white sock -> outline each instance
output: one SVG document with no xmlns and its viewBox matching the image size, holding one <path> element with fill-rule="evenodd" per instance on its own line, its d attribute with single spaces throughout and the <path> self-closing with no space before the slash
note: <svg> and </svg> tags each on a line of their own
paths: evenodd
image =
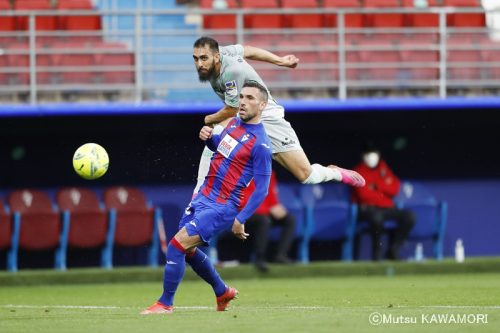
<svg viewBox="0 0 500 333">
<path fill-rule="evenodd" d="M 209 149 L 205 146 L 200 159 L 198 172 L 197 179 L 197 183 L 193 192 L 193 194 L 199 193 L 198 192 L 204 181 L 206 176 L 208 173 L 210 166 L 211 159 L 214 153 Z M 219 125 L 216 125 L 213 130 L 213 134 L 220 134 L 223 130 L 225 128 Z"/>
<path fill-rule="evenodd" d="M 333 180 L 340 181 L 342 180 L 342 176 L 340 172 L 336 169 L 323 166 L 319 164 L 312 164 L 311 167 L 312 171 L 306 180 L 301 183 L 306 184 L 316 184 Z"/>
</svg>

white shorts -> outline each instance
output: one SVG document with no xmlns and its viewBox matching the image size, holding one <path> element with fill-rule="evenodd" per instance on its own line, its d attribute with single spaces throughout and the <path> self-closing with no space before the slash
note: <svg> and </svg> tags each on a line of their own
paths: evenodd
<svg viewBox="0 0 500 333">
<path fill-rule="evenodd" d="M 271 142 L 272 146 L 272 150 L 273 154 L 277 153 L 302 150 L 299 140 L 295 132 L 290 123 L 283 118 L 263 118 L 262 123 L 269 138 Z"/>
</svg>

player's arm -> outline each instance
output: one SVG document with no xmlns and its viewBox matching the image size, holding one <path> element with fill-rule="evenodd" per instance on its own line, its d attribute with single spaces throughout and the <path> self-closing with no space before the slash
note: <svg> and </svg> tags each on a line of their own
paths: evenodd
<svg viewBox="0 0 500 333">
<path fill-rule="evenodd" d="M 244 58 L 252 60 L 267 62 L 276 65 L 284 67 L 295 68 L 299 62 L 299 58 L 292 54 L 290 55 L 286 55 L 282 57 L 264 49 L 247 45 L 244 45 Z"/>
<path fill-rule="evenodd" d="M 220 134 L 214 134 L 214 130 L 212 127 L 208 126 L 204 126 L 200 131 L 199 136 L 200 139 L 205 142 L 206 145 L 210 150 L 215 152 L 219 143 L 220 143 Z"/>
<path fill-rule="evenodd" d="M 230 106 L 226 104 L 223 108 L 216 112 L 212 114 L 206 116 L 204 120 L 205 124 L 205 125 L 212 126 L 216 124 L 218 124 L 233 117 L 237 114 L 238 110 L 238 108 Z"/>
<path fill-rule="evenodd" d="M 244 208 L 242 209 L 236 217 L 232 227 L 232 231 L 235 236 L 243 240 L 244 240 L 250 235 L 245 233 L 244 224 L 248 218 L 252 216 L 255 211 L 260 205 L 263 201 L 267 195 L 270 178 L 270 175 L 254 175 L 255 189 Z"/>
</svg>

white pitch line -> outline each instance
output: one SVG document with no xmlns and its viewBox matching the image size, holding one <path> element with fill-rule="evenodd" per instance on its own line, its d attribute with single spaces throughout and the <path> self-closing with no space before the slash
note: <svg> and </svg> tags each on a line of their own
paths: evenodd
<svg viewBox="0 0 500 333">
<path fill-rule="evenodd" d="M 106 306 L 80 305 L 39 305 L 17 304 L 7 304 L 5 305 L 1 305 L 1 307 L 8 308 L 31 308 L 36 309 L 47 308 L 70 309 L 108 309 L 112 310 L 117 309 L 140 309 L 133 307 Z M 257 307 L 250 307 L 253 309 L 266 309 L 289 310 L 308 310 L 327 309 L 330 307 L 314 306 L 259 306 Z M 211 310 L 215 308 L 211 306 L 176 306 L 175 309 L 186 310 Z"/>
</svg>

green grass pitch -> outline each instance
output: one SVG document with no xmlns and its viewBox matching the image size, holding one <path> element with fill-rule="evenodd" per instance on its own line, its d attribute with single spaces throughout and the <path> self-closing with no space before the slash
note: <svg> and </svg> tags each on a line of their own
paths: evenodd
<svg viewBox="0 0 500 333">
<path fill-rule="evenodd" d="M 161 282 L 90 284 L 81 285 L 17 286 L 0 287 L 0 333 L 17 332 L 106 332 L 110 333 L 145 332 L 288 332 L 500 332 L 500 274 L 492 273 L 478 274 L 330 277 L 283 279 L 262 279 L 228 280 L 229 284 L 238 288 L 240 292 L 240 298 L 233 302 L 229 311 L 220 313 L 215 311 L 215 301 L 211 288 L 202 281 L 182 281 L 176 297 L 176 309 L 173 315 L 140 316 L 139 312 L 153 302 L 161 293 Z M 469 316 L 467 323 L 437 323 L 432 321 L 438 314 L 458 317 Z M 375 311 L 386 318 L 386 322 L 379 325 L 370 325 L 369 318 Z M 485 314 L 487 323 L 470 322 L 483 318 Z M 395 323 L 399 320 L 414 321 L 417 323 Z"/>
</svg>

